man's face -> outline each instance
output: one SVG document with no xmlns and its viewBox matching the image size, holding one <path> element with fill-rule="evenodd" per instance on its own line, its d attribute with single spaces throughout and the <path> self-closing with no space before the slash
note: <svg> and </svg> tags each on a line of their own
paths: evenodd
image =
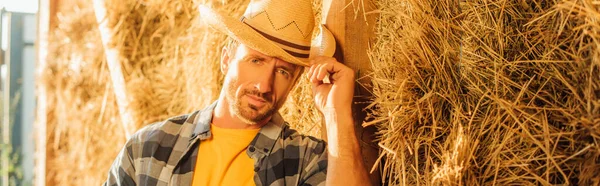
<svg viewBox="0 0 600 186">
<path fill-rule="evenodd" d="M 222 69 L 226 75 L 224 84 L 225 90 L 225 96 L 230 107 L 230 111 L 247 124 L 255 124 L 269 118 L 273 114 L 280 108 L 285 101 L 288 94 L 293 87 L 302 67 L 287 62 L 280 59 L 265 55 L 240 43 L 235 52 L 225 52 L 221 63 Z"/>
</svg>

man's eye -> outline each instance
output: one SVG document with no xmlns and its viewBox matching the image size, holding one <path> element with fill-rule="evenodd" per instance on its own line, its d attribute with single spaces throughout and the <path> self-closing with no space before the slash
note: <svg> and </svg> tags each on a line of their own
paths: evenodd
<svg viewBox="0 0 600 186">
<path fill-rule="evenodd" d="M 289 77 L 290 73 L 287 71 L 283 69 L 279 69 L 278 72 L 279 73 L 287 77 Z"/>
<path fill-rule="evenodd" d="M 251 59 L 251 62 L 257 64 L 261 63 L 260 62 L 260 60 L 256 59 Z"/>
</svg>

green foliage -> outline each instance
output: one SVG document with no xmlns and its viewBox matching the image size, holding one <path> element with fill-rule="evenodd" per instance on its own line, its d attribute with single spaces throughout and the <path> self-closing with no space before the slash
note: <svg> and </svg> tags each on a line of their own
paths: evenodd
<svg viewBox="0 0 600 186">
<path fill-rule="evenodd" d="M 8 175 L 8 185 L 16 185 L 17 181 L 23 179 L 23 171 L 19 164 L 20 158 L 18 149 L 13 149 L 12 144 L 6 141 L 0 140 L 0 176 Z M 13 115 L 9 119 L 9 123 L 8 128 L 5 128 L 4 112 L 4 93 L 0 91 L 0 114 L 0 130 L 0 134 L 4 134 L 4 130 L 11 130 L 13 123 Z M 10 110 L 15 110 L 17 103 L 20 98 L 20 94 L 18 92 L 10 105 Z M 12 115 L 15 112 L 11 112 Z"/>
</svg>

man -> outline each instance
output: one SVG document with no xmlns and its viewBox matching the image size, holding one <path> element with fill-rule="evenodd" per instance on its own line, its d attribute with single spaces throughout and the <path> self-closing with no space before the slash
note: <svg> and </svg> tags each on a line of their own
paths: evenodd
<svg viewBox="0 0 600 186">
<path fill-rule="evenodd" d="M 314 26 L 312 7 L 310 0 L 257 0 L 251 2 L 240 21 L 206 7 L 200 7 L 201 18 L 215 28 L 229 35 L 231 39 L 228 45 L 222 49 L 221 70 L 225 75 L 225 80 L 220 96 L 216 102 L 202 110 L 150 125 L 140 130 L 130 138 L 111 167 L 106 185 L 371 185 L 363 163 L 358 141 L 355 137 L 351 109 L 354 86 L 354 71 L 330 57 L 320 56 L 310 56 L 312 31 Z M 324 116 L 327 128 L 328 145 L 322 140 L 301 135 L 290 128 L 277 112 L 298 80 L 305 67 L 312 83 L 315 103 Z M 328 76 L 329 82 L 323 82 Z"/>
</svg>

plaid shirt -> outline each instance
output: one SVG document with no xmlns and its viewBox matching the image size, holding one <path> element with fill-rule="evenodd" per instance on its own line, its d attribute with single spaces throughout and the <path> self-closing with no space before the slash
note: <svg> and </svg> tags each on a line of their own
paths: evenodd
<svg viewBox="0 0 600 186">
<path fill-rule="evenodd" d="M 127 142 L 112 165 L 108 173 L 108 178 L 104 185 L 146 185 L 150 186 L 181 185 L 191 185 L 199 146 L 203 140 L 210 138 L 211 134 L 210 127 L 213 112 L 216 102 L 203 110 L 197 111 L 190 114 L 176 117 L 147 126 L 135 133 Z M 260 131 L 247 148 L 246 152 L 254 161 L 254 180 L 257 185 L 281 186 L 286 185 L 325 185 L 327 162 L 326 145 L 324 141 L 308 136 L 304 136 L 289 127 L 279 114 L 274 114 L 272 118 Z"/>
</svg>

